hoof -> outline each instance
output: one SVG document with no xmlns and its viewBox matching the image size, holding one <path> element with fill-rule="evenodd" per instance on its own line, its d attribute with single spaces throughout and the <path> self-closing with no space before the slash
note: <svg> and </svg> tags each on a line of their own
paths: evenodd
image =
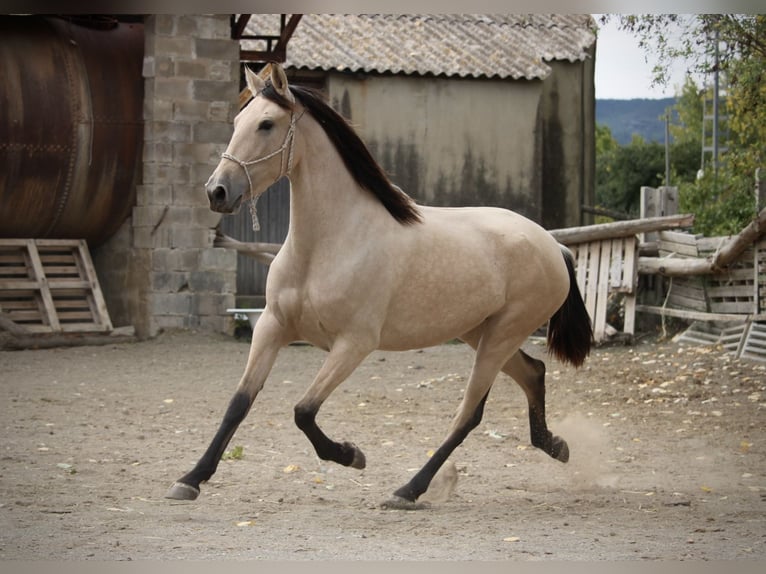
<svg viewBox="0 0 766 574">
<path fill-rule="evenodd" d="M 410 510 L 408 511 L 430 508 L 430 504 L 427 502 L 410 501 L 401 497 L 395 495 L 380 505 L 382 509 L 387 510 Z"/>
<path fill-rule="evenodd" d="M 165 494 L 165 498 L 177 500 L 196 500 L 200 493 L 199 489 L 181 482 L 175 482 Z"/>
<path fill-rule="evenodd" d="M 352 443 L 347 442 L 343 444 L 344 450 L 353 450 L 353 458 L 348 466 L 352 468 L 363 470 L 366 466 L 366 458 L 364 454 L 357 446 Z"/>
<path fill-rule="evenodd" d="M 554 436 L 552 442 L 551 450 L 550 455 L 554 458 L 564 463 L 568 462 L 569 458 L 569 449 L 567 444 L 565 440 L 561 439 L 560 437 Z"/>
</svg>

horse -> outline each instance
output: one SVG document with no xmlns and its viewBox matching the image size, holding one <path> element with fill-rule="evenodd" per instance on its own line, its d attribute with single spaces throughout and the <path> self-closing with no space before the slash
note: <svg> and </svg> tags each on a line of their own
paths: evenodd
<svg viewBox="0 0 766 574">
<path fill-rule="evenodd" d="M 290 183 L 290 219 L 287 237 L 270 267 L 266 288 L 266 306 L 254 327 L 246 367 L 214 437 L 192 470 L 176 481 L 165 494 L 170 499 L 194 500 L 200 495 L 200 484 L 211 478 L 228 443 L 264 385 L 280 349 L 294 341 L 306 341 L 328 352 L 322 366 L 294 409 L 294 421 L 309 440 L 319 458 L 357 469 L 366 467 L 365 454 L 352 442 L 331 440 L 315 421 L 323 402 L 371 352 L 419 349 L 458 339 L 475 349 L 473 366 L 461 401 L 443 442 L 413 477 L 382 504 L 386 508 L 414 508 L 441 466 L 481 420 L 488 394 L 499 372 L 507 373 L 523 390 L 527 398 L 531 443 L 558 461 L 567 462 L 570 454 L 566 441 L 548 430 L 545 414 L 545 363 L 520 349 L 527 338 L 548 322 L 547 343 L 550 354 L 579 368 L 585 361 L 593 341 L 592 326 L 575 279 L 573 254 L 540 225 L 512 211 L 494 207 L 432 207 L 419 204 L 393 184 L 349 123 L 328 105 L 319 91 L 289 84 L 282 66 L 274 64 L 265 78 L 246 68 L 246 83 L 253 97 L 235 118 L 232 138 L 205 187 L 211 210 L 225 214 L 236 212 L 244 201 L 254 202 L 269 186 L 286 175 Z"/>
</svg>

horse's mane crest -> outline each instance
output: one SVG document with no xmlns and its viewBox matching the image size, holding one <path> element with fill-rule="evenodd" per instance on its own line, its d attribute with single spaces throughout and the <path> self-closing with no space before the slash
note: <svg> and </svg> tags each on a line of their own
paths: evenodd
<svg viewBox="0 0 766 574">
<path fill-rule="evenodd" d="M 414 201 L 405 193 L 392 184 L 380 166 L 375 160 L 362 140 L 344 118 L 326 103 L 321 92 L 310 88 L 291 85 L 289 88 L 293 94 L 322 127 L 341 156 L 346 167 L 359 185 L 373 194 L 396 220 L 403 224 L 410 224 L 420 222 L 421 216 Z M 286 109 L 292 108 L 291 103 L 277 92 L 269 80 L 265 89 L 261 91 L 262 95 Z"/>
</svg>

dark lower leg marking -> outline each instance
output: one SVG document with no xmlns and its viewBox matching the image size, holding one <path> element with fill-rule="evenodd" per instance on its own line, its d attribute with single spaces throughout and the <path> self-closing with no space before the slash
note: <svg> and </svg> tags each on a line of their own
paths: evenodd
<svg viewBox="0 0 766 574">
<path fill-rule="evenodd" d="M 532 445 L 542 450 L 554 458 L 562 462 L 567 462 L 569 458 L 569 451 L 567 443 L 562 438 L 552 434 L 548 429 L 545 418 L 544 398 L 541 408 L 530 403 L 529 408 L 530 435 Z"/>
<path fill-rule="evenodd" d="M 223 420 L 217 432 L 206 451 L 192 470 L 177 481 L 166 493 L 166 498 L 192 500 L 196 498 L 199 493 L 199 484 L 208 480 L 215 472 L 221 457 L 238 426 L 246 416 L 251 406 L 252 402 L 250 398 L 246 393 L 238 392 L 232 398 L 225 413 Z"/>
<path fill-rule="evenodd" d="M 332 440 L 324 434 L 315 421 L 317 409 L 296 406 L 294 412 L 295 424 L 302 430 L 314 447 L 316 453 L 321 459 L 331 461 L 354 468 L 363 469 L 366 465 L 366 459 L 361 450 L 352 443 L 348 442 L 339 443 Z"/>
<path fill-rule="evenodd" d="M 489 393 L 487 393 L 480 402 L 468 424 L 452 433 L 438 449 L 422 468 L 407 484 L 394 491 L 394 499 L 383 504 L 384 508 L 406 508 L 407 504 L 403 505 L 396 500 L 397 498 L 413 503 L 425 492 L 436 473 L 450 455 L 465 439 L 472 430 L 478 426 L 483 416 L 484 407 Z"/>
</svg>

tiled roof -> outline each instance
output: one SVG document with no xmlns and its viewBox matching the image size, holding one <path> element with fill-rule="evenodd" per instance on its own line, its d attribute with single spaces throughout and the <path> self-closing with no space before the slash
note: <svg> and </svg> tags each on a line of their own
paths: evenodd
<svg viewBox="0 0 766 574">
<path fill-rule="evenodd" d="M 588 57 L 587 49 L 595 42 L 595 24 L 590 15 L 495 14 L 489 15 L 459 14 L 415 15 L 373 14 L 336 15 L 328 14 L 306 14 L 302 18 L 288 44 L 286 65 L 302 69 L 470 77 L 543 79 L 551 72 L 546 62 L 554 60 L 580 61 Z M 279 34 L 279 20 L 275 15 L 253 14 L 246 30 L 247 34 Z M 264 45 L 243 39 L 242 49 L 262 49 Z"/>
</svg>

